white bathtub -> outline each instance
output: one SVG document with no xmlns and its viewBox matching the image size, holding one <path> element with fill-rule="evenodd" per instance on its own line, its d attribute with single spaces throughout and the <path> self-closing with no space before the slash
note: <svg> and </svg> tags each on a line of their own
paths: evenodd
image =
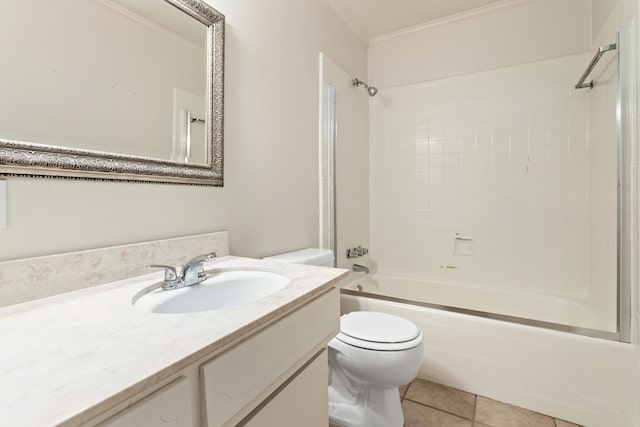
<svg viewBox="0 0 640 427">
<path fill-rule="evenodd" d="M 362 275 L 345 286 L 353 290 L 359 285 L 364 292 L 393 297 L 399 299 L 420 302 L 478 312 L 512 317 L 590 330 L 603 332 L 603 336 L 616 331 L 617 325 L 615 303 L 611 302 L 609 311 L 600 304 L 594 308 L 588 299 L 577 298 L 522 291 L 429 281 L 417 278 L 376 274 L 372 275 Z"/>
<path fill-rule="evenodd" d="M 399 315 L 416 323 L 423 331 L 425 338 L 425 358 L 419 377 L 587 426 L 602 427 L 637 427 L 635 416 L 634 346 L 622 343 L 469 315 L 357 295 L 347 295 L 343 293 L 341 297 L 341 308 L 343 313 L 360 310 L 373 310 Z M 345 281 L 343 288 L 347 289 L 372 283 L 372 277 L 355 275 L 355 280 Z"/>
</svg>

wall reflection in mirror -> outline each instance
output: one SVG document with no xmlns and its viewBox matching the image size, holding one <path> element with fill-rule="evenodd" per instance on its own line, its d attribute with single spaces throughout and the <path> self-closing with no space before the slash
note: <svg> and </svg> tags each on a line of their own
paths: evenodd
<svg viewBox="0 0 640 427">
<path fill-rule="evenodd" d="M 211 86 L 221 82 L 222 54 L 214 55 L 216 38 L 222 39 L 223 29 L 216 31 L 212 19 L 219 19 L 224 26 L 223 17 L 203 2 L 190 0 L 24 0 L 5 4 L 0 19 L 0 51 L 4 53 L 0 73 L 0 139 L 77 150 L 151 159 L 168 165 L 178 163 L 211 168 L 221 177 L 221 141 L 213 141 L 217 135 L 221 140 L 222 122 L 212 123 L 217 108 L 221 112 L 221 99 L 215 100 L 208 94 L 222 94 L 222 89 Z M 0 166 L 7 163 L 0 156 Z"/>
</svg>

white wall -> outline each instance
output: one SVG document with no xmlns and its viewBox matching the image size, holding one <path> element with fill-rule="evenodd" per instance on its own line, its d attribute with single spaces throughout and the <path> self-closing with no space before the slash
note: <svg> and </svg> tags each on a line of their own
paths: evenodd
<svg viewBox="0 0 640 427">
<path fill-rule="evenodd" d="M 619 0 L 591 0 L 592 18 L 592 25 L 591 32 L 594 39 L 595 39 L 599 36 L 612 12 L 615 8 Z"/>
<path fill-rule="evenodd" d="M 463 19 L 457 19 L 421 29 L 372 40 L 369 49 L 369 78 L 372 84 L 380 88 L 386 88 L 486 70 L 569 55 L 589 51 L 591 44 L 591 20 L 589 4 L 583 0 L 526 0 L 507 3 L 507 7 L 497 7 L 492 12 Z"/>
<path fill-rule="evenodd" d="M 0 260 L 5 260 L 226 229 L 230 230 L 230 249 L 232 254 L 257 257 L 299 248 L 318 245 L 318 52 L 324 51 L 351 73 L 366 76 L 366 49 L 324 0 L 254 2 L 247 0 L 207 0 L 226 17 L 225 108 L 225 188 L 19 178 L 8 177 L 8 205 L 9 227 L 0 231 Z"/>
</svg>

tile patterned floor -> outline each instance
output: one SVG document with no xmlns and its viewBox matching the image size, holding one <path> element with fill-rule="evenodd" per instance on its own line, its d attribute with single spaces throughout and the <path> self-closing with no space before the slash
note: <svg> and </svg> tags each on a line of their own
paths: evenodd
<svg viewBox="0 0 640 427">
<path fill-rule="evenodd" d="M 401 388 L 402 405 L 405 417 L 405 427 L 580 427 L 578 425 L 507 404 L 424 380 L 417 379 L 410 384 Z M 330 427 L 340 427 L 331 424 Z"/>
</svg>

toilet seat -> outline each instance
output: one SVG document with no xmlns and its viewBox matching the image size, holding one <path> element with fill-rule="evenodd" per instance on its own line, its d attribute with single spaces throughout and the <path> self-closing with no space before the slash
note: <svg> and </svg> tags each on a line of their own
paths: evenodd
<svg viewBox="0 0 640 427">
<path fill-rule="evenodd" d="M 387 351 L 397 351 L 412 348 L 423 342 L 423 332 L 413 323 L 403 318 L 385 313 L 375 312 L 359 311 L 346 314 L 341 317 L 341 329 L 335 338 L 347 344 L 364 349 Z"/>
</svg>

